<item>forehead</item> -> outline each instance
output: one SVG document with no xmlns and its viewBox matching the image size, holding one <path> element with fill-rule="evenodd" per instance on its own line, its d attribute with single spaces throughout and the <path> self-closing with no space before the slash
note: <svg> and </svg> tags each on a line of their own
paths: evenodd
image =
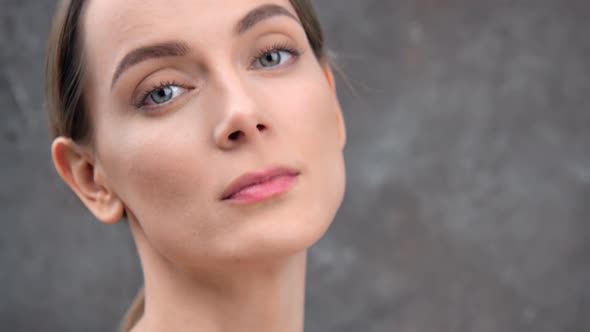
<svg viewBox="0 0 590 332">
<path fill-rule="evenodd" d="M 279 4 L 295 14 L 295 11 L 288 0 L 169 0 L 165 1 L 145 0 L 93 0 L 88 2 L 82 20 L 84 35 L 91 40 L 96 39 L 107 39 L 114 43 L 119 42 L 128 43 L 134 39 L 149 38 L 155 35 L 170 33 L 194 33 L 198 31 L 183 31 L 178 29 L 192 29 L 199 28 L 198 34 L 230 32 L 232 25 L 250 10 L 264 4 Z"/>
<path fill-rule="evenodd" d="M 87 52 L 88 59 L 95 66 L 111 66 L 113 61 L 131 49 L 151 43 L 167 40 L 186 40 L 196 43 L 200 43 L 208 47 L 220 40 L 224 40 L 232 36 L 235 24 L 252 9 L 268 4 L 280 5 L 295 15 L 297 15 L 289 0 L 169 0 L 165 1 L 157 0 L 91 0 L 87 4 L 81 19 L 84 47 Z"/>
</svg>

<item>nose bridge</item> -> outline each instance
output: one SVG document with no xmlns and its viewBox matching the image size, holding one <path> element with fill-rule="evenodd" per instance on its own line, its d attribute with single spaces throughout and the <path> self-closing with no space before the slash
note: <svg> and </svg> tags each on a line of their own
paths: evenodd
<svg viewBox="0 0 590 332">
<path fill-rule="evenodd" d="M 245 78 L 241 77 L 236 71 L 219 73 L 217 82 L 219 103 L 221 116 L 214 130 L 214 139 L 217 145 L 223 149 L 231 149 L 247 142 L 252 142 L 260 139 L 262 134 L 268 129 L 268 124 L 263 120 L 264 114 L 261 108 L 261 103 L 257 99 L 255 90 L 249 86 Z"/>
<path fill-rule="evenodd" d="M 220 78 L 221 91 L 225 98 L 227 111 L 231 114 L 244 116 L 248 115 L 254 117 L 257 110 L 255 91 L 250 87 L 244 78 L 236 72 L 226 73 Z"/>
</svg>

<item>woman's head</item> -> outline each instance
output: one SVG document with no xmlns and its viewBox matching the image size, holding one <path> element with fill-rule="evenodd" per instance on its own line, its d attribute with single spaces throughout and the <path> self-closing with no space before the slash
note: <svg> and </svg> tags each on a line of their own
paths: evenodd
<svg viewBox="0 0 590 332">
<path fill-rule="evenodd" d="M 108 223 L 118 221 L 126 212 L 140 249 L 153 252 L 178 265 L 200 268 L 218 264 L 289 254 L 307 248 L 325 232 L 342 200 L 345 179 L 342 152 L 345 142 L 345 131 L 332 77 L 324 52 L 320 26 L 308 0 L 150 1 L 80 0 L 64 2 L 55 22 L 48 49 L 46 86 L 50 124 L 54 139 L 52 153 L 58 172 L 99 220 Z M 244 174 L 278 168 L 291 171 L 289 179 L 274 185 L 282 193 L 256 202 L 226 198 L 228 187 Z"/>
</svg>

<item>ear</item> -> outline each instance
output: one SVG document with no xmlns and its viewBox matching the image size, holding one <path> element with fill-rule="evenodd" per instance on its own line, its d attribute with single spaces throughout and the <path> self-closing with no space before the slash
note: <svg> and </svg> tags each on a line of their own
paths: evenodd
<svg viewBox="0 0 590 332">
<path fill-rule="evenodd" d="M 322 64 L 322 69 L 323 67 L 324 74 L 328 82 L 334 93 L 336 93 L 336 85 L 332 69 L 331 68 L 328 64 Z"/>
<path fill-rule="evenodd" d="M 330 87 L 335 95 L 336 99 L 337 109 L 336 113 L 339 138 L 339 141 L 341 149 L 344 149 L 346 142 L 346 128 L 341 109 L 340 105 L 337 99 L 337 94 L 336 85 L 333 73 L 329 65 L 326 64 L 322 65 L 324 73 Z"/>
<path fill-rule="evenodd" d="M 110 188 L 104 182 L 104 178 L 101 174 L 87 147 L 81 146 L 69 138 L 63 137 L 58 137 L 53 141 L 51 152 L 55 168 L 61 177 L 82 201 L 85 205 L 101 222 L 111 224 L 116 222 L 123 217 L 124 207 L 122 202 Z"/>
</svg>

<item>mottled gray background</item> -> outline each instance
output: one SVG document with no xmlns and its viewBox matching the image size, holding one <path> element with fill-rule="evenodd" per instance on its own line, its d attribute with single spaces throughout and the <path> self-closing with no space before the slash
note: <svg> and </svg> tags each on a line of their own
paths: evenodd
<svg viewBox="0 0 590 332">
<path fill-rule="evenodd" d="M 489 331 L 573 332 L 590 330 L 590 102 L 590 3 L 579 0 L 445 0 L 323 0 L 316 3 L 331 45 L 354 91 L 341 80 L 340 89 L 349 135 L 347 151 L 348 190 L 345 202 L 328 234 L 311 250 L 307 293 L 306 331 L 484 332 Z M 2 0 L 0 7 L 0 220 L 0 331 L 112 331 L 141 281 L 140 268 L 126 225 L 105 226 L 95 221 L 57 177 L 50 162 L 48 136 L 44 120 L 42 87 L 45 38 L 54 1 Z"/>
</svg>

